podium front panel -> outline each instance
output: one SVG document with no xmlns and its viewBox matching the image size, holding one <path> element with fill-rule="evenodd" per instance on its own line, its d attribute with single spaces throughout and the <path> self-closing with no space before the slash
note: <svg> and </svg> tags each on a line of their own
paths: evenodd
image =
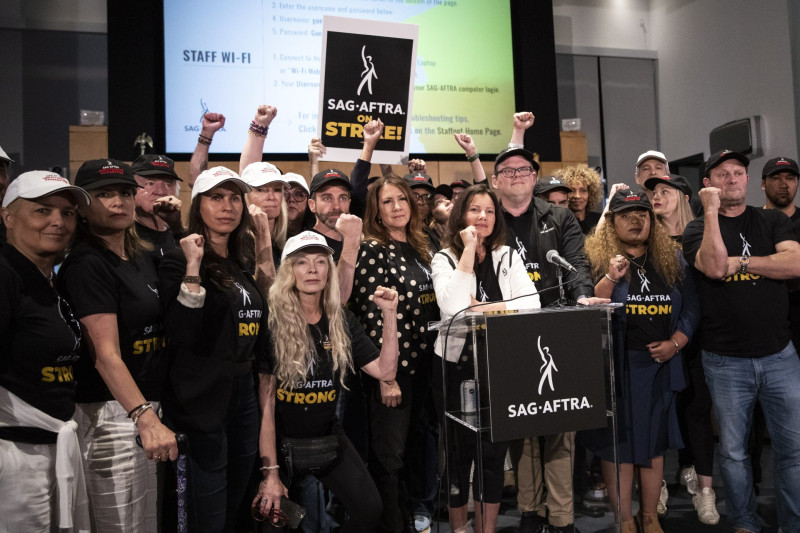
<svg viewBox="0 0 800 533">
<path fill-rule="evenodd" d="M 585 309 L 484 316 L 476 330 L 476 350 L 482 406 L 488 409 L 489 419 L 483 423 L 489 426 L 491 440 L 495 442 L 602 427 L 608 424 L 604 372 L 604 332 L 606 310 Z"/>
</svg>

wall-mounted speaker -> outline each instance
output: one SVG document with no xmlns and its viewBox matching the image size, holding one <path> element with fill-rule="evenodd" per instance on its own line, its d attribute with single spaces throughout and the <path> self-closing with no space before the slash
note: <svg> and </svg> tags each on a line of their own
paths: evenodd
<svg viewBox="0 0 800 533">
<path fill-rule="evenodd" d="M 754 158 L 762 156 L 764 152 L 762 143 L 761 126 L 761 116 L 756 115 L 749 117 L 729 122 L 712 130 L 709 137 L 710 153 L 713 154 L 724 149 L 736 151 Z"/>
</svg>

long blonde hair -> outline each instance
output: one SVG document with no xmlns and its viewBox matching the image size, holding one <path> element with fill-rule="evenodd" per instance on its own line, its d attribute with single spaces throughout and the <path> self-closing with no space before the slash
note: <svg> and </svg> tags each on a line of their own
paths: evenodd
<svg viewBox="0 0 800 533">
<path fill-rule="evenodd" d="M 665 228 L 660 222 L 656 221 L 652 211 L 648 211 L 650 219 L 650 235 L 646 243 L 648 254 L 656 271 L 663 277 L 668 286 L 672 287 L 683 278 L 683 273 L 678 256 L 679 246 L 668 234 Z M 598 279 L 608 273 L 608 269 L 611 258 L 617 255 L 625 255 L 621 243 L 614 226 L 614 219 L 617 213 L 609 213 L 604 224 L 597 229 L 594 234 L 587 237 L 584 244 L 585 252 L 590 263 L 594 279 Z M 630 280 L 630 267 L 626 275 L 626 279 Z"/>
<path fill-rule="evenodd" d="M 303 254 L 299 253 L 290 255 L 283 261 L 278 269 L 275 281 L 269 289 L 268 298 L 269 311 L 268 324 L 271 334 L 276 364 L 273 372 L 280 387 L 291 390 L 306 383 L 311 362 L 316 358 L 317 353 L 309 324 L 306 322 L 296 285 L 293 267 Z M 331 348 L 328 352 L 331 357 L 334 376 L 338 375 L 340 384 L 344 387 L 345 376 L 354 369 L 349 338 L 347 333 L 344 312 L 340 301 L 337 269 L 329 254 L 327 280 L 321 296 L 322 311 L 328 318 Z"/>
<path fill-rule="evenodd" d="M 280 249 L 284 247 L 287 239 L 288 223 L 288 207 L 285 199 L 282 199 L 281 203 L 280 212 L 276 219 L 271 232 L 271 239 L 274 246 Z"/>
</svg>

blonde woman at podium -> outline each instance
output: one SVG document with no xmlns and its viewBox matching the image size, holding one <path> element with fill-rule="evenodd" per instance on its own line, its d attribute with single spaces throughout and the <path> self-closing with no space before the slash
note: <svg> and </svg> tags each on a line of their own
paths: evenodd
<svg viewBox="0 0 800 533">
<path fill-rule="evenodd" d="M 634 533 L 637 529 L 633 518 L 631 499 L 633 479 L 636 474 L 640 491 L 639 526 L 644 533 L 663 533 L 657 518 L 657 507 L 662 484 L 665 449 L 683 447 L 676 410 L 676 394 L 686 386 L 681 351 L 689 342 L 699 322 L 699 298 L 691 275 L 678 247 L 655 217 L 652 206 L 646 196 L 630 190 L 619 190 L 610 199 L 605 223 L 586 240 L 585 247 L 596 283 L 594 296 L 610 298 L 626 305 L 615 310 L 612 322 L 615 352 L 619 470 L 619 508 L 623 533 Z M 584 441 L 589 450 L 601 457 L 603 476 L 607 487 L 612 509 L 617 509 L 616 473 L 611 428 L 583 432 Z"/>
<path fill-rule="evenodd" d="M 432 264 L 432 274 L 436 296 L 444 323 L 470 306 L 479 311 L 495 311 L 539 308 L 541 303 L 519 253 L 505 245 L 506 231 L 497 196 L 483 184 L 468 187 L 454 204 L 449 222 L 449 242 L 447 248 L 435 254 Z M 477 457 L 475 433 L 460 425 L 448 421 L 446 455 L 450 493 L 448 505 L 450 526 L 454 533 L 467 532 L 467 507 L 470 485 L 470 470 Z M 509 443 L 492 443 L 486 435 L 481 443 L 483 472 L 474 474 L 475 525 L 474 531 L 478 533 L 494 532 L 502 494 L 505 458 Z M 443 329 L 435 344 L 435 354 L 446 358 L 447 400 L 443 396 L 443 373 L 441 364 L 434 364 L 433 391 L 438 415 L 442 417 L 445 406 L 450 410 L 460 406 L 461 382 L 474 378 L 472 344 L 466 342 L 465 333 L 452 333 L 445 339 Z M 511 298 L 519 298 L 510 302 L 503 301 Z"/>
</svg>

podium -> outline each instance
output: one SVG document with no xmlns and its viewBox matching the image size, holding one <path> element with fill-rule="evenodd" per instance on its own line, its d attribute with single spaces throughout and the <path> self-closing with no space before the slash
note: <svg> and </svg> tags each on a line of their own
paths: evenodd
<svg viewBox="0 0 800 533">
<path fill-rule="evenodd" d="M 514 312 L 487 313 L 469 312 L 449 323 L 438 323 L 440 335 L 463 336 L 472 346 L 475 394 L 478 399 L 475 412 L 465 412 L 460 405 L 448 405 L 445 391 L 445 417 L 476 432 L 488 432 L 491 441 L 496 442 L 602 427 L 606 426 L 610 415 L 615 426 L 615 399 L 606 388 L 605 368 L 609 371 L 610 390 L 614 389 L 613 350 L 611 330 L 611 313 L 622 304 L 538 309 Z M 443 366 L 445 388 L 448 382 L 447 369 Z"/>
</svg>

